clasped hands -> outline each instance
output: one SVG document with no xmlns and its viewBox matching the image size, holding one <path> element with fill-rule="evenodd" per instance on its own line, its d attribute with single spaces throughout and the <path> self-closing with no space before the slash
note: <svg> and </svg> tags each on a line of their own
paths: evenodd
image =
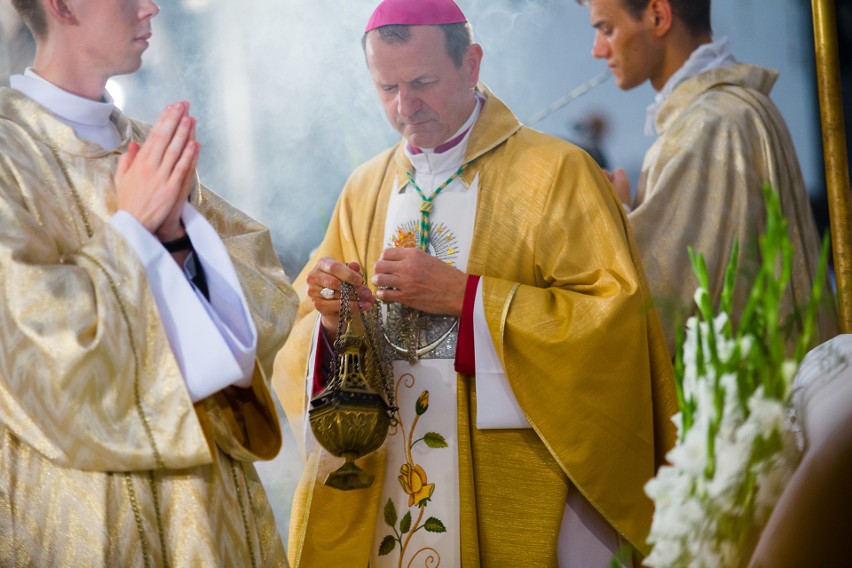
<svg viewBox="0 0 852 568">
<path fill-rule="evenodd" d="M 346 264 L 328 257 L 321 258 L 307 276 L 307 294 L 317 311 L 321 314 L 323 327 L 330 340 L 336 336 L 339 317 L 341 281 L 355 285 L 357 292 L 357 304 L 354 298 L 350 305 L 351 310 L 367 309 L 378 300 L 389 303 L 396 302 L 427 313 L 457 316 L 461 314 L 467 280 L 467 274 L 418 249 L 408 248 L 389 248 L 384 250 L 380 258 L 375 264 L 371 281 L 378 289 L 375 296 L 361 277 L 359 264 L 354 262 Z M 335 291 L 334 297 L 327 299 L 320 294 L 324 287 Z"/>
<path fill-rule="evenodd" d="M 186 233 L 181 220 L 182 209 L 188 198 L 193 186 L 200 145 L 195 139 L 196 119 L 189 115 L 189 102 L 178 102 L 166 107 L 141 146 L 135 141 L 130 143 L 127 152 L 120 157 L 115 177 L 117 209 L 126 211 L 163 243 L 183 237 Z"/>
</svg>

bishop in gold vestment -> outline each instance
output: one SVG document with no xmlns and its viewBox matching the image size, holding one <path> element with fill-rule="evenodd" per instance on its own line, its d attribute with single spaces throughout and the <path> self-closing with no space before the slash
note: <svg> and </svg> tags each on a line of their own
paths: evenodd
<svg viewBox="0 0 852 568">
<path fill-rule="evenodd" d="M 273 251 L 267 230 L 203 187 L 194 188 L 190 202 L 218 232 L 230 256 L 258 333 L 256 362 L 250 389 L 229 387 L 193 405 L 169 342 L 142 264 L 126 240 L 107 222 L 116 210 L 113 177 L 118 159 L 131 140 L 143 142 L 147 128 L 115 111 L 111 118 L 121 139 L 115 152 L 78 138 L 70 127 L 19 91 L 0 89 L 0 416 L 0 566 L 146 566 L 284 566 L 287 562 L 266 496 L 251 462 L 276 456 L 281 443 L 279 424 L 267 382 L 274 356 L 289 332 L 295 307 L 293 293 Z"/>
<path fill-rule="evenodd" d="M 794 310 L 806 305 L 814 281 L 819 253 L 819 239 L 793 144 L 783 119 L 769 96 L 777 77 L 775 72 L 742 63 L 710 69 L 680 83 L 658 111 L 656 125 L 659 136 L 645 157 L 634 210 L 630 214 L 631 225 L 671 349 L 674 343 L 675 327 L 694 307 L 692 296 L 697 285 L 686 248 L 691 246 L 706 258 L 713 301 L 718 302 L 724 282 L 724 274 L 732 245 L 737 239 L 740 249 L 734 305 L 735 314 L 743 308 L 760 261 L 758 240 L 766 218 L 761 186 L 768 182 L 778 193 L 793 247 L 792 279 L 783 300 L 785 318 L 794 334 L 799 327 Z M 825 304 L 819 315 L 816 340 L 827 340 L 837 333 L 832 291 L 825 282 Z"/>
<path fill-rule="evenodd" d="M 476 427 L 477 376 L 457 375 L 458 472 L 461 566 L 556 567 L 560 524 L 569 492 L 579 491 L 629 544 L 643 552 L 653 508 L 642 489 L 674 439 L 670 417 L 676 406 L 668 354 L 624 214 L 601 172 L 588 155 L 569 144 L 522 126 L 508 108 L 481 84 L 483 108 L 471 131 L 463 161 L 468 164 L 461 177 L 465 187 L 477 182 L 479 191 L 467 273 L 481 275 L 485 318 L 514 395 L 533 428 L 483 430 Z M 311 453 L 293 505 L 289 553 L 295 567 L 365 567 L 374 553 L 376 522 L 386 504 L 381 499 L 383 484 L 400 484 L 395 472 L 386 473 L 384 448 L 360 461 L 363 468 L 378 477 L 370 489 L 344 492 L 322 485 L 326 474 L 341 463 L 316 445 Z M 307 266 L 323 256 L 358 263 L 370 272 L 385 247 L 385 221 L 392 192 L 404 186 L 411 167 L 403 141 L 355 170 L 338 201 L 324 240 Z M 293 285 L 302 296 L 294 331 L 276 361 L 274 383 L 295 433 L 304 433 L 307 417 L 306 376 L 318 315 L 305 293 L 307 267 Z"/>
</svg>

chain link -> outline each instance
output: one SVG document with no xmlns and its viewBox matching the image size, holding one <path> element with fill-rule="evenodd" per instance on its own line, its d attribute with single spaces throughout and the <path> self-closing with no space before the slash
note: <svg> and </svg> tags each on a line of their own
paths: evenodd
<svg viewBox="0 0 852 568">
<path fill-rule="evenodd" d="M 366 346 L 365 362 L 366 378 L 373 390 L 384 398 L 391 416 L 391 426 L 397 423 L 397 411 L 393 378 L 392 357 L 391 348 L 384 339 L 381 309 L 378 303 L 374 304 L 365 312 L 358 303 L 358 312 L 361 318 Z M 353 318 L 350 306 L 350 298 L 355 297 L 357 302 L 357 292 L 354 285 L 342 281 L 340 293 L 340 308 L 337 335 L 333 347 L 331 374 L 332 381 L 328 388 L 339 388 L 338 366 L 339 356 L 343 349 L 342 337 Z M 366 282 L 366 276 L 362 274 L 362 278 Z"/>
</svg>

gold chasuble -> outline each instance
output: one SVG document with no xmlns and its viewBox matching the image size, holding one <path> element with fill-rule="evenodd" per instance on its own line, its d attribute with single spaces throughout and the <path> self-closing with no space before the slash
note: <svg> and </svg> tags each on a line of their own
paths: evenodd
<svg viewBox="0 0 852 568">
<path fill-rule="evenodd" d="M 645 156 L 635 207 L 629 218 L 670 348 L 674 346 L 675 326 L 695 310 L 693 295 L 697 285 L 687 250 L 689 245 L 706 258 L 712 298 L 717 305 L 724 283 L 724 275 L 733 243 L 738 239 L 740 250 L 733 312 L 741 311 L 761 262 L 758 237 L 763 233 L 766 216 L 761 186 L 768 182 L 778 194 L 793 248 L 792 278 L 782 302 L 785 320 L 793 325 L 791 331 L 794 338 L 801 326 L 793 311 L 807 304 L 819 260 L 819 239 L 795 150 L 785 123 L 769 95 L 778 74 L 755 66 L 740 64 L 708 70 L 679 84 L 658 112 L 656 126 L 660 136 Z M 825 341 L 838 333 L 831 285 L 826 280 L 815 340 Z"/>
<path fill-rule="evenodd" d="M 132 248 L 107 221 L 115 211 L 114 170 L 130 140 L 143 141 L 147 128 L 114 111 L 112 118 L 123 141 L 113 153 L 76 137 L 73 130 L 21 93 L 0 88 L 0 395 L 0 566 L 148 567 L 213 566 L 284 566 L 287 562 L 267 499 L 251 462 L 276 456 L 281 443 L 279 424 L 267 382 L 273 359 L 288 333 L 295 310 L 295 297 L 273 251 L 267 230 L 203 187 L 196 187 L 190 200 L 219 233 L 231 257 L 258 332 L 257 358 L 251 389 L 228 388 L 193 405 L 166 336 L 143 266 Z"/>
<path fill-rule="evenodd" d="M 487 323 L 511 387 L 533 429 L 480 430 L 476 426 L 476 376 L 457 375 L 457 409 L 459 513 L 461 564 L 465 567 L 556 567 L 558 535 L 568 492 L 578 489 L 625 539 L 644 552 L 653 506 L 642 490 L 674 439 L 674 428 L 669 420 L 676 406 L 669 356 L 623 213 L 601 171 L 584 152 L 565 142 L 522 126 L 504 104 L 480 84 L 486 100 L 468 141 L 462 180 L 468 187 L 476 178 L 479 193 L 467 272 L 480 275 Z M 378 477 L 370 489 L 344 492 L 323 485 L 324 476 L 342 463 L 316 445 L 311 452 L 293 506 L 289 551 L 292 565 L 307 568 L 330 566 L 365 568 L 375 552 L 377 517 L 383 517 L 382 484 L 405 482 L 403 472 L 385 472 L 385 448 L 359 460 L 360 467 Z M 391 190 L 404 185 L 411 166 L 401 143 L 356 169 L 343 190 L 324 240 L 307 266 L 326 256 L 347 262 L 358 261 L 369 273 L 385 246 L 385 222 Z M 304 294 L 293 333 L 276 360 L 274 383 L 296 435 L 306 431 L 306 371 L 318 315 Z M 307 267 L 293 286 L 303 292 Z"/>
</svg>

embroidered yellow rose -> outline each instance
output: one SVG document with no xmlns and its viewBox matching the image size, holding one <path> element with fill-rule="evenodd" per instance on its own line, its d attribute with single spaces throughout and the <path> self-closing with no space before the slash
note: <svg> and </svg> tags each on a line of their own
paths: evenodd
<svg viewBox="0 0 852 568">
<path fill-rule="evenodd" d="M 429 390 L 424 390 L 418 398 L 415 405 L 416 414 L 419 416 L 423 414 L 428 410 L 429 402 Z"/>
<path fill-rule="evenodd" d="M 399 480 L 403 489 L 409 496 L 408 506 L 410 507 L 416 504 L 420 507 L 424 507 L 433 494 L 434 488 L 434 484 L 427 484 L 427 477 L 425 472 L 420 465 L 416 465 L 412 468 L 409 463 L 405 463 L 401 466 Z"/>
</svg>

